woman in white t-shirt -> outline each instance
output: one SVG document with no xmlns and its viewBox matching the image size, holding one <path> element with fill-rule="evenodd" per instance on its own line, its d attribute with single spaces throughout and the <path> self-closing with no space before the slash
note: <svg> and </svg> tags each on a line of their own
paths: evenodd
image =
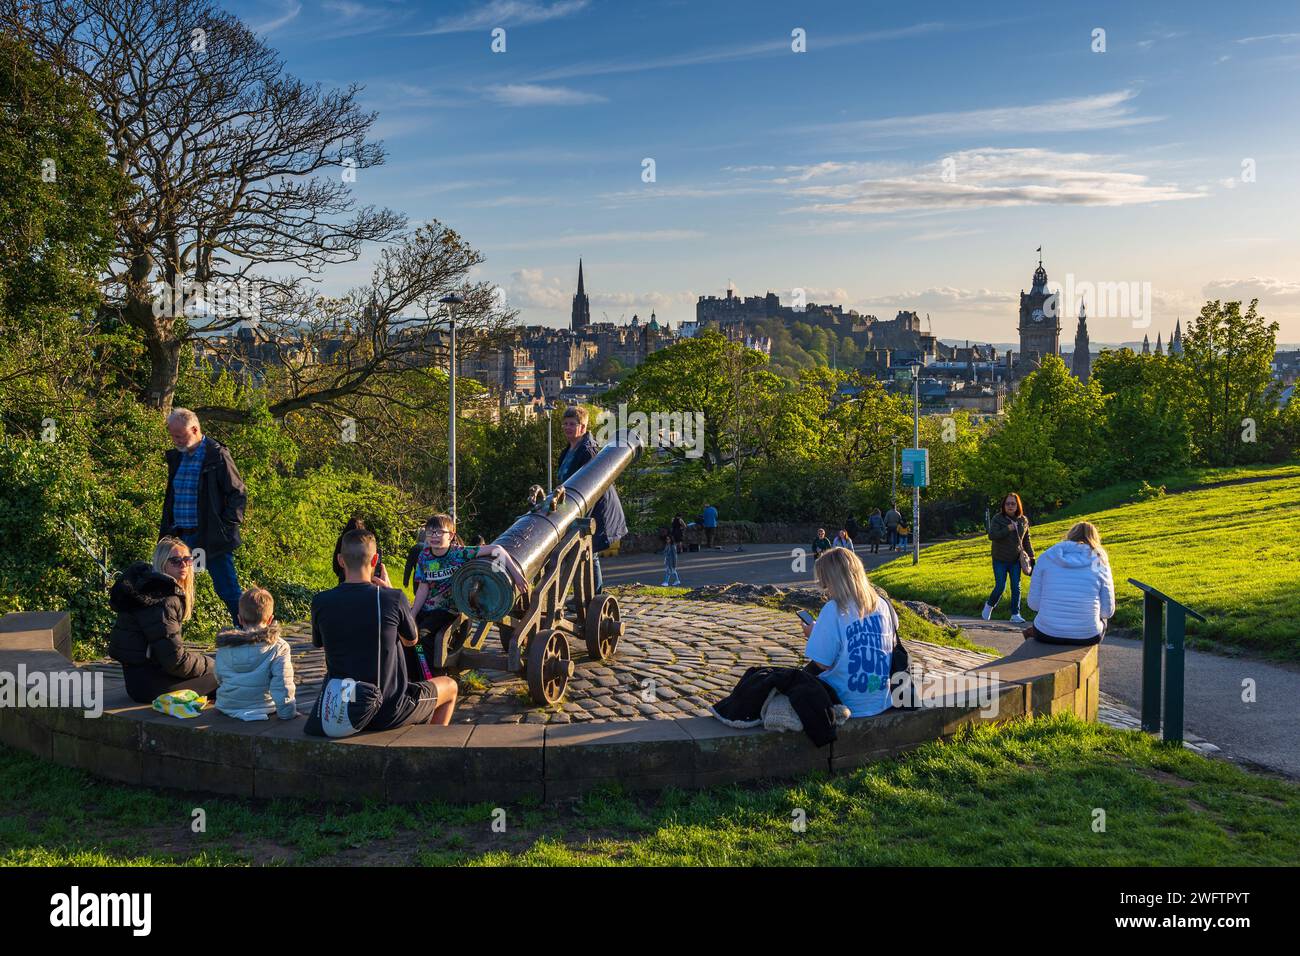
<svg viewBox="0 0 1300 956">
<path fill-rule="evenodd" d="M 870 584 L 861 561 L 852 550 L 832 547 L 817 559 L 814 569 L 818 583 L 829 599 L 813 625 L 803 625 L 808 640 L 805 654 L 820 670 L 818 676 L 834 689 L 853 717 L 865 717 L 880 713 L 889 708 L 891 666 L 896 634 L 891 613 Z"/>
</svg>

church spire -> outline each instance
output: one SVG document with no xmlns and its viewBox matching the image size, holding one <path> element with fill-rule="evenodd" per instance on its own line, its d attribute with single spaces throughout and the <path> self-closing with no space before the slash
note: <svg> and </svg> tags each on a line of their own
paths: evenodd
<svg viewBox="0 0 1300 956">
<path fill-rule="evenodd" d="M 1155 349 L 1155 354 L 1163 356 L 1164 352 L 1163 348 L 1162 341 L 1161 333 L 1158 333 L 1157 341 Z"/>
<path fill-rule="evenodd" d="M 1085 304 L 1081 299 L 1073 354 L 1071 362 L 1071 370 L 1075 377 L 1085 382 L 1090 378 L 1091 360 L 1089 336 L 1086 324 L 1086 313 Z"/>
<path fill-rule="evenodd" d="M 1149 335 L 1144 334 L 1142 353 L 1144 355 L 1149 355 L 1151 352 L 1149 340 Z"/>
<path fill-rule="evenodd" d="M 1169 350 L 1169 355 L 1179 355 L 1183 353 L 1181 325 L 1180 316 L 1177 321 L 1173 336 L 1170 343 Z"/>
<path fill-rule="evenodd" d="M 578 331 L 585 329 L 590 323 L 590 307 L 589 298 L 585 292 L 582 262 L 580 257 L 578 282 L 576 294 L 574 295 L 571 313 L 571 330 Z"/>
</svg>

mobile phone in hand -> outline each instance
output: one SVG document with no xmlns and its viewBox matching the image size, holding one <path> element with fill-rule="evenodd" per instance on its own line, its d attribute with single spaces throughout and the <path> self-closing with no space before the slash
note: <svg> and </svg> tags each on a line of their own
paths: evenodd
<svg viewBox="0 0 1300 956">
<path fill-rule="evenodd" d="M 804 623 L 811 626 L 815 623 L 815 620 L 809 612 L 805 610 L 800 610 L 796 612 L 798 618 Z"/>
</svg>

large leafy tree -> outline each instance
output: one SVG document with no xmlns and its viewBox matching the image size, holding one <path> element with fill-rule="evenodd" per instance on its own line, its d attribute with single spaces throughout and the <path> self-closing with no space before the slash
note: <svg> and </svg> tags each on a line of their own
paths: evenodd
<svg viewBox="0 0 1300 956">
<path fill-rule="evenodd" d="M 104 129 L 111 161 L 138 188 L 115 216 L 116 246 L 104 284 L 104 312 L 134 331 L 148 352 L 147 378 L 140 383 L 146 402 L 163 409 L 171 407 L 186 342 L 254 324 L 263 343 L 291 354 L 294 360 L 271 407 L 276 415 L 318 405 L 338 407 L 345 395 L 382 392 L 386 378 L 441 352 L 447 313 L 435 305 L 441 294 L 462 288 L 479 258 L 453 231 L 435 223 L 408 236 L 405 217 L 393 210 L 357 205 L 351 184 L 385 161 L 384 149 L 369 137 L 376 115 L 358 106 L 359 87 L 328 91 L 290 76 L 276 53 L 235 17 L 206 0 L 0 0 L 0 24 L 27 38 L 42 58 L 85 89 Z M 339 299 L 321 299 L 312 284 L 328 266 L 357 260 L 367 243 L 400 241 L 395 249 L 385 250 L 369 286 Z M 459 317 L 463 327 L 499 327 L 505 319 L 486 284 L 470 287 Z M 210 408 L 207 416 L 247 421 L 251 410 Z M 209 336 L 205 344 L 244 364 L 248 356 Z M 322 354 L 322 337 L 348 343 L 329 357 Z M 327 357 L 328 371 L 309 368 Z"/>
<path fill-rule="evenodd" d="M 63 408 L 84 388 L 102 375 L 104 338 L 96 327 L 95 311 L 99 298 L 98 278 L 112 251 L 112 210 L 125 194 L 126 181 L 108 163 L 104 141 L 92 110 L 76 85 L 61 79 L 18 38 L 0 33 L 0 411 L 10 427 L 27 430 Z"/>
<path fill-rule="evenodd" d="M 612 410 L 625 403 L 629 411 L 692 414 L 699 411 L 703 416 L 703 459 L 706 470 L 737 459 L 737 447 L 741 456 L 752 455 L 765 436 L 764 420 L 775 409 L 771 397 L 782 389 L 782 381 L 766 370 L 766 356 L 709 329 L 698 335 L 654 353 L 602 398 L 602 404 Z M 683 459 L 693 452 L 690 448 L 665 448 L 672 456 Z"/>
<path fill-rule="evenodd" d="M 1183 375 L 1181 386 L 1188 398 L 1193 443 L 1199 460 L 1209 465 L 1224 465 L 1261 459 L 1269 454 L 1266 445 L 1258 440 L 1260 432 L 1268 430 L 1277 414 L 1277 387 L 1270 370 L 1279 326 L 1257 313 L 1258 300 L 1252 300 L 1243 314 L 1240 301 L 1223 302 L 1216 300 L 1207 302 L 1184 336 Z"/>
<path fill-rule="evenodd" d="M 1092 367 L 1092 377 L 1103 393 L 1105 408 L 1101 439 L 1106 452 L 1102 477 L 1108 481 L 1151 479 L 1187 466 L 1191 456 L 1191 439 L 1183 384 L 1185 372 L 1176 356 L 1138 355 L 1129 349 L 1102 352 Z"/>
<path fill-rule="evenodd" d="M 990 433 L 970 471 L 975 487 L 992 499 L 1008 491 L 1018 491 L 1027 504 L 1039 508 L 1053 508 L 1092 484 L 1102 459 L 1099 435 L 1103 400 L 1096 382 L 1083 383 L 1071 376 L 1059 356 L 1047 356 L 1041 367 L 1024 379 L 1008 407 L 1004 423 Z"/>
</svg>

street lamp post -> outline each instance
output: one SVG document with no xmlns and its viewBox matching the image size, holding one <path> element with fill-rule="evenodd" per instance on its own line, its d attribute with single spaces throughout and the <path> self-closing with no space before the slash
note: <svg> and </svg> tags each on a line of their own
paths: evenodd
<svg viewBox="0 0 1300 956">
<path fill-rule="evenodd" d="M 460 296 L 453 293 L 439 299 L 440 304 L 447 305 L 450 318 L 449 404 L 449 482 L 450 514 L 454 524 L 457 519 L 456 447 L 456 307 L 466 301 Z"/>
<path fill-rule="evenodd" d="M 891 439 L 891 467 L 892 471 L 891 490 L 891 507 L 896 507 L 897 495 L 897 466 L 898 456 L 897 449 L 898 439 L 895 437 Z"/>
<path fill-rule="evenodd" d="M 546 425 L 547 445 L 547 493 L 550 494 L 553 490 L 553 472 L 554 466 L 552 444 L 552 416 L 555 405 L 547 399 L 543 393 L 542 408 Z"/>
<path fill-rule="evenodd" d="M 919 562 L 919 506 L 920 488 L 915 471 L 917 465 L 914 461 L 913 482 L 912 557 L 914 566 Z M 919 386 L 921 365 L 917 363 L 912 366 L 912 370 L 914 389 L 914 449 L 919 449 Z"/>
</svg>

